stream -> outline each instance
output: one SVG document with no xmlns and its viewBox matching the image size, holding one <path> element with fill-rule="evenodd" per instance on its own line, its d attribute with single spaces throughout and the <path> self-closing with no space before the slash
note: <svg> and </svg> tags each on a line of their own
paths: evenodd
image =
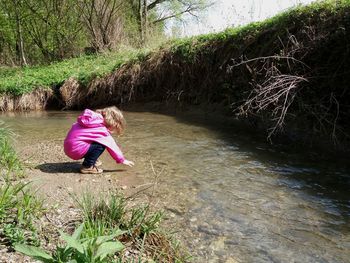
<svg viewBox="0 0 350 263">
<path fill-rule="evenodd" d="M 190 116 L 175 116 L 144 112 L 124 112 L 128 127 L 125 133 L 118 141 L 128 159 L 135 161 L 136 165 L 130 170 L 144 183 L 148 183 L 157 178 L 159 185 L 156 195 L 167 215 L 166 221 L 173 225 L 182 241 L 190 250 L 194 257 L 195 262 L 350 262 L 350 168 L 346 163 L 329 160 L 317 153 L 312 155 L 304 153 L 302 149 L 289 152 L 281 147 L 273 147 L 267 143 L 265 139 L 238 128 L 227 120 L 202 114 Z M 16 147 L 20 153 L 22 147 L 34 144 L 41 140 L 56 141 L 58 145 L 62 145 L 66 134 L 80 112 L 69 112 L 50 111 L 46 112 L 16 113 L 1 113 L 0 120 L 17 134 Z M 118 167 L 106 152 L 102 158 L 105 165 Z"/>
</svg>

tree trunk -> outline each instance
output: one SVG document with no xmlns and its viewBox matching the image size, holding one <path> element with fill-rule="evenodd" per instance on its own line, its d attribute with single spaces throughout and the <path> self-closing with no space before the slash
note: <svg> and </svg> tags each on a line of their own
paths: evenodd
<svg viewBox="0 0 350 263">
<path fill-rule="evenodd" d="M 143 20 L 143 43 L 144 45 L 147 41 L 148 33 L 148 15 L 147 4 L 147 0 L 143 0 L 143 8 L 142 12 L 143 12 L 142 16 Z"/>
<path fill-rule="evenodd" d="M 139 3 L 138 9 L 139 7 L 138 12 L 138 16 L 139 16 L 138 18 L 140 34 L 141 45 L 145 44 L 144 43 L 144 28 L 143 21 L 144 23 L 143 15 L 144 11 L 143 13 L 143 0 L 139 0 L 138 3 L 139 1 L 138 5 Z"/>
<path fill-rule="evenodd" d="M 21 18 L 18 10 L 16 6 L 15 9 L 16 22 L 17 40 L 16 38 L 17 45 L 17 55 L 19 59 L 21 67 L 22 66 L 27 66 L 27 62 L 25 57 L 24 46 L 23 35 L 22 33 Z"/>
</svg>

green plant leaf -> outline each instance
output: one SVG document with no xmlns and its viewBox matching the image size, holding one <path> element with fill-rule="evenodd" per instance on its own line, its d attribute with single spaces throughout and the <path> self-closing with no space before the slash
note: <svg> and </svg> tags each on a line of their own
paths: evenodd
<svg viewBox="0 0 350 263">
<path fill-rule="evenodd" d="M 72 236 L 75 240 L 78 240 L 79 239 L 84 228 L 84 223 L 80 225 L 75 231 Z"/>
<path fill-rule="evenodd" d="M 23 244 L 18 244 L 14 247 L 16 251 L 17 251 L 33 258 L 41 261 L 46 263 L 50 263 L 53 262 L 53 258 L 42 249 L 37 247 L 25 245 Z"/>
<path fill-rule="evenodd" d="M 95 242 L 97 246 L 98 246 L 105 242 L 113 240 L 113 239 L 117 236 L 113 234 L 113 235 L 104 236 L 100 236 L 96 237 Z"/>
<path fill-rule="evenodd" d="M 96 244 L 99 245 L 105 242 L 113 240 L 114 238 L 123 234 L 127 232 L 128 231 L 123 231 L 119 229 L 114 233 L 114 234 L 106 236 L 100 236 L 96 238 Z"/>
<path fill-rule="evenodd" d="M 100 258 L 100 260 L 103 260 L 106 256 L 111 255 L 124 249 L 124 245 L 120 242 L 119 241 L 116 241 L 112 242 L 106 242 L 100 245 L 96 253 L 95 258 Z"/>
<path fill-rule="evenodd" d="M 62 239 L 66 241 L 68 246 L 71 247 L 75 249 L 82 254 L 84 253 L 84 248 L 82 244 L 77 240 L 73 238 L 74 237 L 68 235 L 63 232 L 60 231 L 60 232 Z"/>
</svg>

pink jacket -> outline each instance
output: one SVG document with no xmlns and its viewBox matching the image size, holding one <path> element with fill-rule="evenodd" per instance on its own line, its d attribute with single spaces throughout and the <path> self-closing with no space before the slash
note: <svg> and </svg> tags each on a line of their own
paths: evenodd
<svg viewBox="0 0 350 263">
<path fill-rule="evenodd" d="M 64 141 L 64 150 L 67 156 L 75 160 L 82 159 L 87 152 L 92 142 L 96 142 L 101 144 L 105 146 L 112 157 L 118 163 L 123 163 L 125 159 L 121 151 L 117 145 L 115 141 L 108 130 L 105 126 L 103 116 L 100 114 L 88 109 L 87 109 L 77 118 L 77 122 L 73 124 Z"/>
</svg>

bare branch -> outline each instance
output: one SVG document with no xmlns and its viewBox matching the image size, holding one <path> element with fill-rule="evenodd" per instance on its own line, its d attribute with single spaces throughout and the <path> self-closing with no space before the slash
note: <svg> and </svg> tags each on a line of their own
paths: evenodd
<svg viewBox="0 0 350 263">
<path fill-rule="evenodd" d="M 157 5 L 167 1 L 168 0 L 156 0 L 147 6 L 147 10 L 151 10 L 157 6 Z"/>
<path fill-rule="evenodd" d="M 232 59 L 232 60 L 234 63 L 233 65 L 228 67 L 230 69 L 246 64 L 250 63 L 251 62 L 262 60 L 275 59 L 282 59 L 291 60 L 293 61 L 301 64 L 308 68 L 310 67 L 303 62 L 291 56 L 284 56 L 274 55 L 272 56 L 259 57 L 247 60 L 241 61 L 240 63 L 236 63 L 235 64 L 235 59 Z"/>
<path fill-rule="evenodd" d="M 197 11 L 198 9 L 198 7 L 194 6 L 188 6 L 186 9 L 180 12 L 170 15 L 160 18 L 154 21 L 153 20 L 153 24 L 159 23 L 168 19 L 176 17 L 181 15 L 185 13 L 189 13 L 193 15 L 191 12 L 193 11 Z"/>
</svg>

